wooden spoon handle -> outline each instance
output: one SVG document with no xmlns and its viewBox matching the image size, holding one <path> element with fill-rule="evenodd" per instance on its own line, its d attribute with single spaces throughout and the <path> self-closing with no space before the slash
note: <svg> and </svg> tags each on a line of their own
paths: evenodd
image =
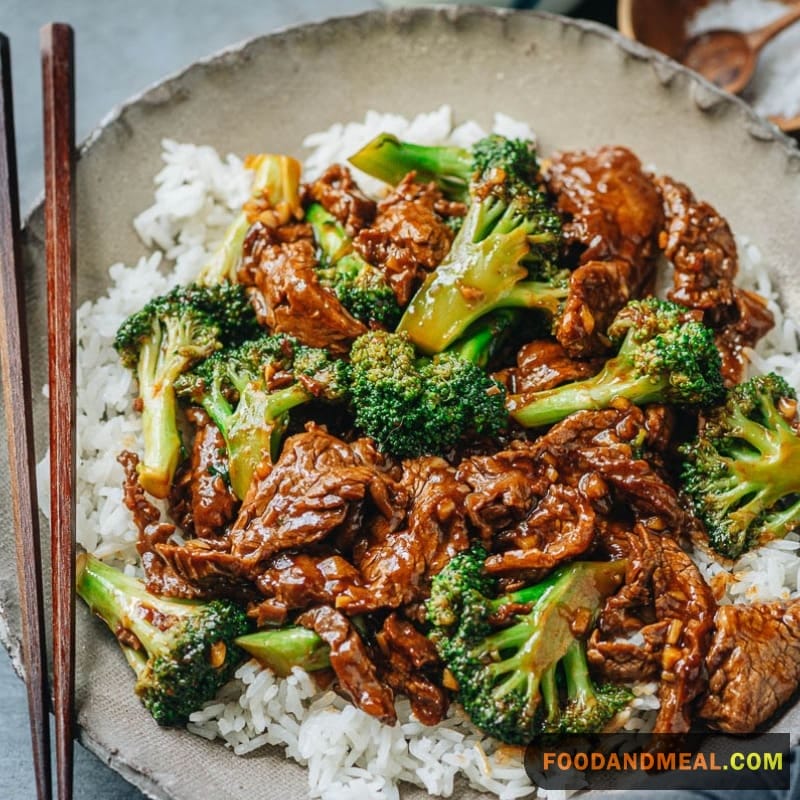
<svg viewBox="0 0 800 800">
<path fill-rule="evenodd" d="M 746 34 L 747 41 L 752 50 L 757 51 L 761 49 L 766 43 L 776 36 L 787 27 L 800 19 L 800 3 L 791 10 L 791 11 L 765 26 L 759 29 Z"/>
</svg>

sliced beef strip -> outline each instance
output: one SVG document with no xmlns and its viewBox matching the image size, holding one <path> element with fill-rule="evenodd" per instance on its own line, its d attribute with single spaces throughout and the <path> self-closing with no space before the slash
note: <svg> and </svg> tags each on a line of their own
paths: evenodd
<svg viewBox="0 0 800 800">
<path fill-rule="evenodd" d="M 302 613 L 296 620 L 298 624 L 315 631 L 330 648 L 330 661 L 340 686 L 358 708 L 387 724 L 393 725 L 396 721 L 393 693 L 390 688 L 379 680 L 375 666 L 363 641 L 348 619 L 339 612 L 328 606 L 321 606 Z"/>
<path fill-rule="evenodd" d="M 668 296 L 676 302 L 703 312 L 705 322 L 717 331 L 716 342 L 723 358 L 723 374 L 728 384 L 733 385 L 741 380 L 746 363 L 742 348 L 753 346 L 774 324 L 774 319 L 763 298 L 754 293 L 736 288 L 734 282 L 738 269 L 738 258 L 735 240 L 727 222 L 710 204 L 697 200 L 687 186 L 667 176 L 660 176 L 655 181 L 662 198 L 665 221 L 659 242 L 666 256 L 675 265 L 674 286 Z"/>
<path fill-rule="evenodd" d="M 505 529 L 524 519 L 547 490 L 549 485 L 548 475 L 542 475 L 542 465 L 534 461 L 526 442 L 518 447 L 513 442 L 511 447 L 491 455 L 470 456 L 460 462 L 456 477 L 470 488 L 465 505 L 470 523 L 477 529 L 487 547 L 491 547 L 492 536 L 496 530 Z"/>
<path fill-rule="evenodd" d="M 184 582 L 191 586 L 196 595 L 212 599 L 221 595 L 247 603 L 255 599 L 256 594 L 251 582 L 251 576 L 246 566 L 237 558 L 229 552 L 230 543 L 227 537 L 216 539 L 191 539 L 181 545 L 168 542 L 160 542 L 155 545 L 155 551 L 163 563 Z"/>
<path fill-rule="evenodd" d="M 722 358 L 722 373 L 727 385 L 732 386 L 742 381 L 748 360 L 745 354 L 745 348 L 753 348 L 760 339 L 774 327 L 774 316 L 767 306 L 766 300 L 760 294 L 734 287 L 734 304 L 736 309 L 733 320 L 719 330 L 714 339 Z"/>
<path fill-rule="evenodd" d="M 356 184 L 349 169 L 342 164 L 334 164 L 329 167 L 317 180 L 304 186 L 304 206 L 316 201 L 343 225 L 348 235 L 352 238 L 363 228 L 372 223 L 376 213 L 376 203 L 365 195 Z"/>
<path fill-rule="evenodd" d="M 123 502 L 129 510 L 138 531 L 137 550 L 141 558 L 147 590 L 156 594 L 191 599 L 200 596 L 202 592 L 188 581 L 168 563 L 164 561 L 158 552 L 158 546 L 170 539 L 175 530 L 175 525 L 161 522 L 160 512 L 148 499 L 139 482 L 137 469 L 139 462 L 138 455 L 129 451 L 123 451 L 117 459 L 123 468 L 125 476 L 123 484 Z"/>
<path fill-rule="evenodd" d="M 392 287 L 399 304 L 405 307 L 420 281 L 441 262 L 450 249 L 454 236 L 452 228 L 445 222 L 448 217 L 464 216 L 466 209 L 463 204 L 447 201 L 435 183 L 417 183 L 413 172 L 407 175 L 388 197 L 379 203 L 377 216 L 370 227 L 362 229 L 354 241 L 354 247 L 368 262 L 383 269 L 387 280 Z"/>
<path fill-rule="evenodd" d="M 366 450 L 356 448 L 333 436 L 320 427 L 309 425 L 307 431 L 290 437 L 285 441 L 280 458 L 262 477 L 257 477 L 242 506 L 230 533 L 231 552 L 253 576 L 259 575 L 264 561 L 282 551 L 302 547 L 325 539 L 347 520 L 351 506 L 370 500 L 378 513 L 390 519 L 399 512 L 392 506 L 389 482 L 376 464 L 361 460 Z"/>
<path fill-rule="evenodd" d="M 353 561 L 363 577 L 365 585 L 346 587 L 336 602 L 336 606 L 350 614 L 358 614 L 382 608 L 394 608 L 427 597 L 430 579 L 442 569 L 452 556 L 470 546 L 466 523 L 464 501 L 469 488 L 456 478 L 455 469 L 444 460 L 436 457 L 423 457 L 403 462 L 403 474 L 399 484 L 400 494 L 409 499 L 405 519 L 400 526 L 390 523 L 387 514 L 373 520 L 366 527 L 366 534 L 353 548 Z"/>
<path fill-rule="evenodd" d="M 220 535 L 235 516 L 238 501 L 225 479 L 228 471 L 228 463 L 226 445 L 221 433 L 204 411 L 198 408 L 189 408 L 186 412 L 186 418 L 196 426 L 191 457 L 188 467 L 177 477 L 170 495 L 171 513 L 185 533 L 202 538 L 213 538 Z"/>
<path fill-rule="evenodd" d="M 607 335 L 607 331 L 617 314 L 630 300 L 642 297 L 653 276 L 653 262 L 647 261 L 644 266 L 618 258 L 604 261 L 596 260 L 585 262 L 572 272 L 569 279 L 569 292 L 555 332 L 556 337 L 568 355 L 574 358 L 585 358 L 606 354 L 611 350 L 611 342 Z"/>
<path fill-rule="evenodd" d="M 447 692 L 440 686 L 442 668 L 433 643 L 409 621 L 392 612 L 386 619 L 375 638 L 382 657 L 377 664 L 382 678 L 394 691 L 403 693 L 409 698 L 414 715 L 425 725 L 436 725 L 444 719 L 448 706 Z"/>
<path fill-rule="evenodd" d="M 707 692 L 699 705 L 699 716 L 712 726 L 728 733 L 740 734 L 753 732 L 790 698 L 800 685 L 800 601 L 720 606 L 714 618 L 714 636 L 706 657 L 706 666 L 710 675 Z"/>
<path fill-rule="evenodd" d="M 596 525 L 596 515 L 591 503 L 578 489 L 554 483 L 528 517 L 509 530 L 495 534 L 495 546 L 512 547 L 489 556 L 485 563 L 485 569 L 488 574 L 507 576 L 524 572 L 529 581 L 539 580 L 545 573 L 564 561 L 575 558 L 585 553 L 593 544 Z"/>
<path fill-rule="evenodd" d="M 326 347 L 335 354 L 347 353 L 350 343 L 368 330 L 363 324 L 350 315 L 335 295 L 320 284 L 315 269 L 317 261 L 311 226 L 290 226 L 298 235 L 289 237 L 279 228 L 274 230 L 259 222 L 250 227 L 244 242 L 242 262 L 237 274 L 238 281 L 251 288 L 253 303 L 260 321 L 273 331 L 293 335 L 306 345 L 317 347 Z"/>
<path fill-rule="evenodd" d="M 608 680 L 622 680 L 660 678 L 659 689 L 660 708 L 654 729 L 654 733 L 685 733 L 691 728 L 691 705 L 706 688 L 704 661 L 711 639 L 716 603 L 711 590 L 694 563 L 672 536 L 655 534 L 639 523 L 630 530 L 621 525 L 610 526 L 601 535 L 610 554 L 628 559 L 625 582 L 617 593 L 606 601 L 597 625 L 590 638 L 587 653 L 588 662 Z M 636 645 L 629 641 L 619 641 L 619 636 L 635 632 L 638 623 L 645 623 L 637 630 L 644 638 L 644 645 Z"/>
<path fill-rule="evenodd" d="M 546 183 L 564 220 L 564 237 L 570 256 L 577 261 L 577 268 L 570 277 L 569 293 L 555 335 L 570 357 L 585 357 L 607 353 L 611 344 L 605 332 L 617 313 L 629 300 L 642 296 L 650 285 L 654 272 L 656 236 L 662 221 L 660 198 L 650 176 L 645 173 L 635 155 L 625 148 L 607 146 L 588 151 L 575 151 L 556 154 L 545 170 Z"/>
<path fill-rule="evenodd" d="M 603 146 L 593 150 L 556 153 L 546 167 L 544 175 L 548 190 L 556 199 L 557 210 L 565 217 L 564 232 L 567 244 L 579 252 L 579 263 L 620 259 L 640 266 L 655 253 L 655 240 L 662 218 L 660 198 L 651 178 L 642 169 L 640 160 L 627 148 L 616 146 Z"/>
<path fill-rule="evenodd" d="M 265 598 L 253 607 L 251 615 L 255 618 L 259 627 L 268 624 L 283 624 L 289 612 L 321 604 L 334 606 L 339 595 L 349 587 L 363 585 L 363 579 L 357 569 L 342 556 L 335 553 L 320 555 L 305 553 L 281 553 L 271 558 L 255 582 L 258 589 Z"/>
<path fill-rule="evenodd" d="M 708 322 L 719 322 L 719 315 L 727 315 L 734 301 L 733 284 L 739 266 L 735 241 L 727 221 L 708 203 L 698 202 L 687 186 L 666 176 L 656 178 L 656 184 L 661 194 L 665 218 L 664 229 L 660 235 L 660 244 L 666 256 L 675 265 L 674 287 L 669 294 L 671 300 L 691 308 L 698 308 L 709 312 Z"/>
<path fill-rule="evenodd" d="M 675 490 L 645 459 L 637 457 L 633 446 L 647 436 L 645 414 L 641 409 L 620 398 L 610 409 L 577 412 L 556 425 L 534 442 L 517 442 L 514 447 L 527 450 L 533 463 L 546 464 L 551 474 L 551 482 L 562 482 L 576 487 L 584 477 L 593 473 L 613 488 L 618 496 L 633 508 L 637 518 L 655 517 L 662 522 L 653 521 L 653 525 L 665 525 L 677 534 L 687 530 L 691 523 L 690 515 L 682 508 Z"/>
<path fill-rule="evenodd" d="M 509 371 L 509 382 L 503 381 L 510 393 L 523 395 L 543 391 L 566 383 L 584 379 L 595 375 L 602 367 L 605 359 L 596 359 L 580 360 L 570 357 L 560 343 L 550 340 L 536 340 L 521 348 L 517 355 L 517 365 Z"/>
</svg>

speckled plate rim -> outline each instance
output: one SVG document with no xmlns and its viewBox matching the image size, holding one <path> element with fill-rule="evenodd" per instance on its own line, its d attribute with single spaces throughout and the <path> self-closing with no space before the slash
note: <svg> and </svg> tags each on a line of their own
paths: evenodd
<svg viewBox="0 0 800 800">
<path fill-rule="evenodd" d="M 124 124 L 130 110 L 142 105 L 157 106 L 169 103 L 183 91 L 181 85 L 187 75 L 204 66 L 226 66 L 247 58 L 248 50 L 267 40 L 276 41 L 301 31 L 309 33 L 324 31 L 328 26 L 348 20 L 356 21 L 383 18 L 401 24 L 422 14 L 434 13 L 451 22 L 479 15 L 494 19 L 520 14 L 548 19 L 563 26 L 606 39 L 634 59 L 650 64 L 659 82 L 666 85 L 678 74 L 688 77 L 688 90 L 695 108 L 702 114 L 714 113 L 726 106 L 735 109 L 739 124 L 755 139 L 766 142 L 783 153 L 792 172 L 800 170 L 800 151 L 791 139 L 758 115 L 741 99 L 723 92 L 696 74 L 664 55 L 627 38 L 610 28 L 590 21 L 567 18 L 543 12 L 501 10 L 477 7 L 461 7 L 439 6 L 433 11 L 429 8 L 402 9 L 391 11 L 371 11 L 313 23 L 289 26 L 265 35 L 256 36 L 222 49 L 147 87 L 110 111 L 82 143 L 79 149 L 80 155 L 86 154 L 116 123 Z M 102 760 L 149 796 L 155 798 L 170 798 L 153 776 L 127 761 L 123 755 L 82 728 L 79 733 L 81 741 Z M 22 676 L 18 631 L 10 629 L 5 610 L 7 599 L 0 596 L 0 640 L 9 652 L 15 670 Z M 25 217 L 25 232 L 27 237 L 37 239 L 36 223 L 42 212 L 42 194 Z"/>
</svg>

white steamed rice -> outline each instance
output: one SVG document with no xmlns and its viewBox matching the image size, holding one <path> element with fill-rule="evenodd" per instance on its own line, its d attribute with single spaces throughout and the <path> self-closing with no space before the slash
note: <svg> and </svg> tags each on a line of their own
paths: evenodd
<svg viewBox="0 0 800 800">
<path fill-rule="evenodd" d="M 120 264 L 110 266 L 108 294 L 78 310 L 78 432 L 77 541 L 91 553 L 124 564 L 129 572 L 137 570 L 136 532 L 122 498 L 123 472 L 115 457 L 123 449 L 140 450 L 141 417 L 130 410 L 135 387 L 132 375 L 120 365 L 112 344 L 119 323 L 150 299 L 177 284 L 190 282 L 221 239 L 226 226 L 247 197 L 250 177 L 239 157 L 222 158 L 211 148 L 164 140 L 163 170 L 156 177 L 155 202 L 133 221 L 137 232 L 152 253 L 131 267 Z M 451 796 L 462 782 L 509 799 L 527 796 L 558 798 L 565 793 L 532 788 L 523 769 L 521 749 L 502 746 L 477 731 L 454 706 L 445 722 L 432 729 L 413 719 L 407 699 L 398 699 L 398 726 L 386 727 L 329 691 L 319 690 L 309 676 L 298 669 L 288 679 L 279 679 L 253 661 L 246 662 L 217 698 L 193 715 L 187 729 L 209 739 L 219 738 L 239 756 L 270 744 L 283 747 L 287 756 L 307 766 L 310 796 L 333 800 L 399 797 L 398 782 L 413 782 L 433 795 Z M 376 134 L 385 130 L 421 144 L 453 143 L 468 145 L 486 134 L 474 121 L 454 127 L 449 106 L 409 120 L 396 115 L 369 112 L 363 123 L 338 124 L 306 138 L 304 145 L 312 150 L 305 164 L 305 178 L 315 178 L 328 164 L 345 159 Z M 693 554 L 723 603 L 800 597 L 800 540 L 792 535 L 746 555 L 735 564 L 721 565 L 700 548 Z M 754 372 L 777 371 L 799 387 L 798 327 L 783 314 L 757 246 L 739 237 L 740 284 L 767 296 L 777 324 L 750 356 Z M 632 709 L 623 713 L 626 729 L 645 730 L 652 725 L 658 706 L 655 682 L 635 686 Z M 510 136 L 534 138 L 529 126 L 498 113 L 492 130 Z M 47 512 L 49 474 L 46 459 L 39 465 L 40 506 Z M 369 191 L 379 192 L 380 184 L 358 172 L 355 178 Z M 105 386 L 100 395 L 88 387 Z"/>
</svg>

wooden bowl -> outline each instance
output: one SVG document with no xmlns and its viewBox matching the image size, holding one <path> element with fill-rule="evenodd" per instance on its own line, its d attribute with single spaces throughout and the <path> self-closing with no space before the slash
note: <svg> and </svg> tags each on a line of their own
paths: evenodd
<svg viewBox="0 0 800 800">
<path fill-rule="evenodd" d="M 698 11 L 709 4 L 712 0 L 618 0 L 617 13 L 619 31 L 626 36 L 678 60 L 688 37 L 687 30 L 689 22 Z M 783 131 L 800 135 L 800 115 L 793 117 L 769 117 L 771 121 Z M 779 0 L 788 6 L 795 4 L 798 0 Z"/>
</svg>

